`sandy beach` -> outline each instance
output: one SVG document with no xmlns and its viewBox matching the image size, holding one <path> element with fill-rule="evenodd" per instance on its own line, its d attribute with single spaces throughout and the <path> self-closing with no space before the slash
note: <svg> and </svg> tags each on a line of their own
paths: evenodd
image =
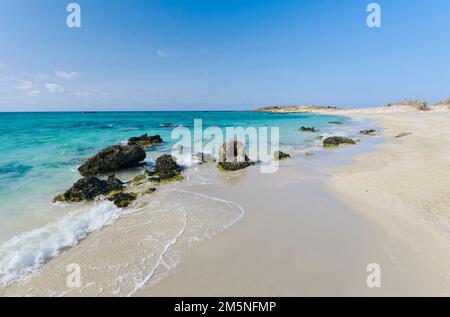
<svg viewBox="0 0 450 317">
<path fill-rule="evenodd" d="M 259 295 L 316 296 L 320 295 L 407 296 L 448 296 L 450 292 L 450 252 L 449 209 L 450 149 L 444 146 L 450 139 L 448 129 L 450 118 L 448 111 L 419 112 L 399 108 L 390 110 L 377 108 L 343 112 L 348 116 L 373 118 L 381 130 L 383 141 L 373 152 L 355 155 L 350 163 L 340 167 L 321 169 L 331 177 L 325 179 L 327 191 L 311 193 L 303 187 L 289 185 L 268 200 L 273 204 L 257 208 L 257 202 L 250 203 L 248 219 L 236 225 L 232 234 L 207 242 L 190 253 L 181 266 L 180 273 L 169 278 L 155 287 L 143 290 L 139 295 L 167 295 L 175 294 L 190 295 Z M 292 196 L 302 199 L 302 206 L 322 220 L 319 232 L 309 232 L 304 217 L 295 212 L 297 208 L 292 205 Z M 380 289 L 369 289 L 365 284 L 365 265 L 372 262 L 380 264 L 383 274 L 383 283 Z M 267 234 L 274 235 L 283 241 L 264 240 Z M 329 193 L 342 203 L 337 205 L 328 197 Z M 394 138 L 402 132 L 413 133 L 403 138 Z M 255 190 L 270 193 L 270 186 Z M 230 283 L 230 270 L 234 280 L 239 283 Z M 269 234 L 262 228 L 271 227 Z M 240 246 L 233 250 L 229 245 Z M 211 250 L 221 250 L 219 254 Z M 262 212 L 267 218 L 261 218 Z"/>
<path fill-rule="evenodd" d="M 276 174 L 261 174 L 257 165 L 235 173 L 220 172 L 213 163 L 190 169 L 181 185 L 168 190 L 137 202 L 133 212 L 119 219 L 111 225 L 91 234 L 79 244 L 53 259 L 23 282 L 13 284 L 0 291 L 5 296 L 253 296 L 359 296 L 431 295 L 444 296 L 450 294 L 450 234 L 449 230 L 450 164 L 450 149 L 444 146 L 450 139 L 450 112 L 389 111 L 373 110 L 345 111 L 345 115 L 356 118 L 370 118 L 380 130 L 378 136 L 364 136 L 358 146 L 344 146 L 310 157 L 297 152 L 294 159 L 284 161 Z M 382 288 L 369 288 L 366 283 L 368 263 L 377 263 L 381 266 Z M 81 268 L 83 285 L 79 288 L 67 288 L 67 265 L 77 263 Z M 367 146 L 373 138 L 378 138 L 377 146 Z M 412 133 L 400 138 L 394 137 L 403 132 Z"/>
</svg>

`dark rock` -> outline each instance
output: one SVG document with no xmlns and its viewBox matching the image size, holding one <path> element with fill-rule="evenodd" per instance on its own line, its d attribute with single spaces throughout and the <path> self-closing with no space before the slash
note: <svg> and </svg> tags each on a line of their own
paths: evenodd
<svg viewBox="0 0 450 317">
<path fill-rule="evenodd" d="M 219 150 L 219 161 L 218 166 L 224 170 L 230 171 L 234 171 L 246 168 L 254 164 L 247 156 L 245 152 L 245 148 L 244 144 L 236 140 L 230 140 L 222 145 Z"/>
<path fill-rule="evenodd" d="M 281 151 L 276 151 L 275 150 L 274 155 L 275 160 L 280 160 L 287 159 L 291 157 L 290 155 Z"/>
<path fill-rule="evenodd" d="M 117 171 L 122 169 L 136 166 L 145 159 L 146 155 L 145 151 L 140 147 L 136 145 L 126 145 L 128 146 L 113 145 L 101 151 L 97 154 L 86 161 L 86 163 L 79 167 L 78 170 L 82 176 L 93 176 Z"/>
<path fill-rule="evenodd" d="M 138 137 L 133 137 L 128 140 L 128 145 L 135 145 L 139 146 L 145 150 L 148 149 L 157 144 L 163 143 L 163 139 L 159 136 L 161 135 L 149 136 L 146 134 L 143 135 Z"/>
<path fill-rule="evenodd" d="M 341 125 L 344 123 L 337 121 L 333 121 L 329 122 L 329 124 Z"/>
<path fill-rule="evenodd" d="M 130 193 L 118 192 L 113 195 L 112 195 L 108 198 L 111 202 L 112 200 L 116 206 L 120 208 L 124 208 L 129 206 L 129 204 L 137 198 L 137 194 L 133 193 Z"/>
<path fill-rule="evenodd" d="M 374 135 L 378 132 L 374 129 L 369 129 L 365 130 L 361 130 L 360 133 L 360 134 L 365 135 Z"/>
<path fill-rule="evenodd" d="M 305 127 L 303 126 L 299 128 L 300 131 L 305 132 L 316 132 L 316 131 L 315 127 Z"/>
<path fill-rule="evenodd" d="M 143 194 L 149 195 L 154 193 L 157 189 L 155 188 L 148 188 Z"/>
<path fill-rule="evenodd" d="M 165 180 L 173 178 L 180 175 L 181 171 L 181 167 L 176 163 L 176 159 L 173 156 L 165 154 L 167 155 L 163 155 L 156 160 L 155 168 L 154 169 L 155 175 L 157 175 L 158 176 L 160 180 Z"/>
<path fill-rule="evenodd" d="M 85 200 L 89 201 L 100 195 L 105 195 L 113 191 L 117 191 L 122 190 L 123 186 L 121 182 L 116 179 L 101 180 L 94 176 L 90 176 L 79 180 L 69 189 L 64 193 L 56 196 L 53 201 L 79 202 Z"/>
<path fill-rule="evenodd" d="M 115 177 L 115 175 L 111 175 L 107 178 L 107 182 L 111 183 L 112 184 L 117 184 L 115 185 L 122 186 L 124 184 L 121 180 Z"/>
<path fill-rule="evenodd" d="M 215 160 L 214 156 L 204 153 L 200 152 L 194 155 L 199 161 L 199 162 L 204 163 L 208 163 L 215 162 Z"/>
<path fill-rule="evenodd" d="M 326 147 L 333 147 L 338 146 L 341 144 L 356 144 L 356 142 L 350 138 L 337 136 L 332 136 L 334 137 L 329 137 L 327 138 L 323 141 L 323 145 Z"/>
</svg>

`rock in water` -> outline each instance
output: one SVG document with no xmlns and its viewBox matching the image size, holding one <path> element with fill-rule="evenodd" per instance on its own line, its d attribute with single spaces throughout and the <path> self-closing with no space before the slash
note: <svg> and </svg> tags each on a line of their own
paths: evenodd
<svg viewBox="0 0 450 317">
<path fill-rule="evenodd" d="M 180 175 L 181 171 L 181 167 L 176 163 L 176 159 L 173 156 L 165 154 L 167 155 L 163 155 L 156 160 L 154 171 L 157 176 L 158 176 L 160 180 L 165 180 L 173 178 Z"/>
<path fill-rule="evenodd" d="M 337 121 L 333 121 L 329 122 L 329 124 L 341 125 L 344 123 Z"/>
<path fill-rule="evenodd" d="M 316 132 L 315 127 L 305 127 L 303 126 L 299 128 L 300 131 L 305 132 Z"/>
<path fill-rule="evenodd" d="M 356 144 L 356 142 L 350 138 L 337 136 L 332 136 L 334 137 L 329 137 L 325 139 L 324 138 L 323 145 L 326 147 L 335 147 L 340 145 L 341 144 Z"/>
<path fill-rule="evenodd" d="M 400 138 L 413 134 L 410 132 L 403 132 L 395 136 L 395 138 Z"/>
<path fill-rule="evenodd" d="M 113 176 L 113 178 L 108 178 L 108 180 L 101 180 L 94 176 L 90 176 L 79 180 L 69 189 L 66 192 L 55 197 L 53 201 L 79 202 L 85 200 L 89 201 L 100 195 L 105 195 L 113 191 L 120 191 L 123 187 L 122 183 Z"/>
<path fill-rule="evenodd" d="M 219 150 L 219 161 L 218 166 L 224 170 L 233 171 L 243 169 L 253 164 L 254 164 L 247 156 L 245 152 L 245 148 L 244 144 L 236 140 L 230 140 L 222 145 Z"/>
<path fill-rule="evenodd" d="M 146 134 L 143 135 L 138 137 L 133 137 L 128 140 L 128 145 L 136 145 L 140 147 L 145 150 L 148 149 L 157 144 L 163 143 L 163 139 L 158 135 L 153 136 L 149 136 Z"/>
<path fill-rule="evenodd" d="M 113 145 L 101 151 L 97 154 L 86 161 L 86 163 L 79 167 L 78 170 L 82 176 L 93 176 L 108 173 L 135 166 L 146 158 L 146 153 L 142 148 L 136 145 L 126 145 L 128 146 Z"/>
<path fill-rule="evenodd" d="M 287 159 L 291 157 L 290 155 L 281 151 L 276 151 L 275 150 L 274 155 L 275 160 L 280 160 Z"/>
<path fill-rule="evenodd" d="M 360 134 L 365 135 L 374 135 L 378 132 L 374 129 L 370 129 L 366 130 L 362 130 L 361 129 Z"/>
<path fill-rule="evenodd" d="M 129 204 L 137 198 L 137 194 L 133 193 L 127 193 L 119 192 L 115 194 L 110 197 L 109 196 L 109 200 L 114 202 L 115 205 L 120 208 L 124 208 L 129 206 Z"/>
</svg>

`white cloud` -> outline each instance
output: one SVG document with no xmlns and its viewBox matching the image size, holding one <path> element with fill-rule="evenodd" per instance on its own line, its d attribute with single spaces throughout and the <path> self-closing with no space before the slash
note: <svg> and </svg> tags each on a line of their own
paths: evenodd
<svg viewBox="0 0 450 317">
<path fill-rule="evenodd" d="M 91 96 L 92 94 L 92 93 L 84 91 L 76 91 L 73 93 L 75 96 L 88 97 L 86 96 Z"/>
<path fill-rule="evenodd" d="M 32 82 L 27 80 L 22 80 L 20 83 L 13 87 L 17 90 L 22 91 L 28 95 L 29 96 L 34 97 L 40 95 L 40 90 L 34 88 L 34 86 Z"/>
<path fill-rule="evenodd" d="M 52 83 L 46 83 L 45 85 L 47 89 L 50 93 L 60 93 L 64 92 L 64 90 L 60 85 Z"/>
<path fill-rule="evenodd" d="M 17 88 L 15 89 L 23 91 L 32 90 L 33 88 L 33 84 L 32 82 L 27 80 L 24 80 L 22 81 L 13 88 Z"/>
<path fill-rule="evenodd" d="M 169 54 L 161 50 L 157 50 L 157 55 L 162 58 L 165 58 L 169 56 Z"/>
<path fill-rule="evenodd" d="M 80 77 L 80 74 L 77 72 L 73 72 L 59 71 L 55 71 L 55 74 L 56 76 L 66 80 L 72 80 L 76 79 Z"/>
</svg>

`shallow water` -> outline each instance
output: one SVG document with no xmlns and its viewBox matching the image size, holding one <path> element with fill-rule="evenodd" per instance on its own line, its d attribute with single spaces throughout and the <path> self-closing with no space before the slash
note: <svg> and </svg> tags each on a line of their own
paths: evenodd
<svg viewBox="0 0 450 317">
<path fill-rule="evenodd" d="M 51 197 L 67 188 L 80 177 L 76 169 L 85 159 L 108 145 L 124 143 L 130 137 L 147 133 L 151 135 L 160 134 L 165 142 L 149 151 L 147 157 L 149 163 L 163 153 L 167 153 L 177 141 L 170 138 L 173 127 L 182 126 L 193 129 L 195 119 L 203 119 L 203 127 L 217 126 L 221 129 L 228 127 L 278 127 L 280 131 L 280 145 L 282 150 L 286 150 L 293 154 L 312 149 L 319 143 L 317 136 L 337 134 L 343 135 L 354 134 L 360 125 L 366 127 L 366 122 L 354 122 L 342 117 L 307 114 L 274 114 L 250 112 L 110 112 L 106 113 L 0 113 L 0 215 L 0 277 L 5 282 L 12 280 L 37 267 L 60 252 L 61 248 L 73 246 L 90 233 L 112 223 L 123 215 L 115 206 L 109 203 L 65 205 L 51 203 Z M 182 195 L 178 193 L 178 198 L 173 202 L 182 205 L 202 204 L 201 199 L 193 200 L 192 195 Z M 297 130 L 301 126 L 315 126 L 319 133 L 302 133 Z M 218 218 L 213 225 L 225 226 L 235 221 L 235 216 L 225 221 Z M 125 180 L 133 175 L 132 171 L 118 175 Z M 194 183 L 208 183 L 207 175 L 201 179 L 197 178 Z M 343 121 L 345 125 L 330 125 L 329 121 Z M 222 207 L 227 210 L 229 203 L 222 202 Z M 174 208 L 179 213 L 180 209 Z"/>
</svg>

